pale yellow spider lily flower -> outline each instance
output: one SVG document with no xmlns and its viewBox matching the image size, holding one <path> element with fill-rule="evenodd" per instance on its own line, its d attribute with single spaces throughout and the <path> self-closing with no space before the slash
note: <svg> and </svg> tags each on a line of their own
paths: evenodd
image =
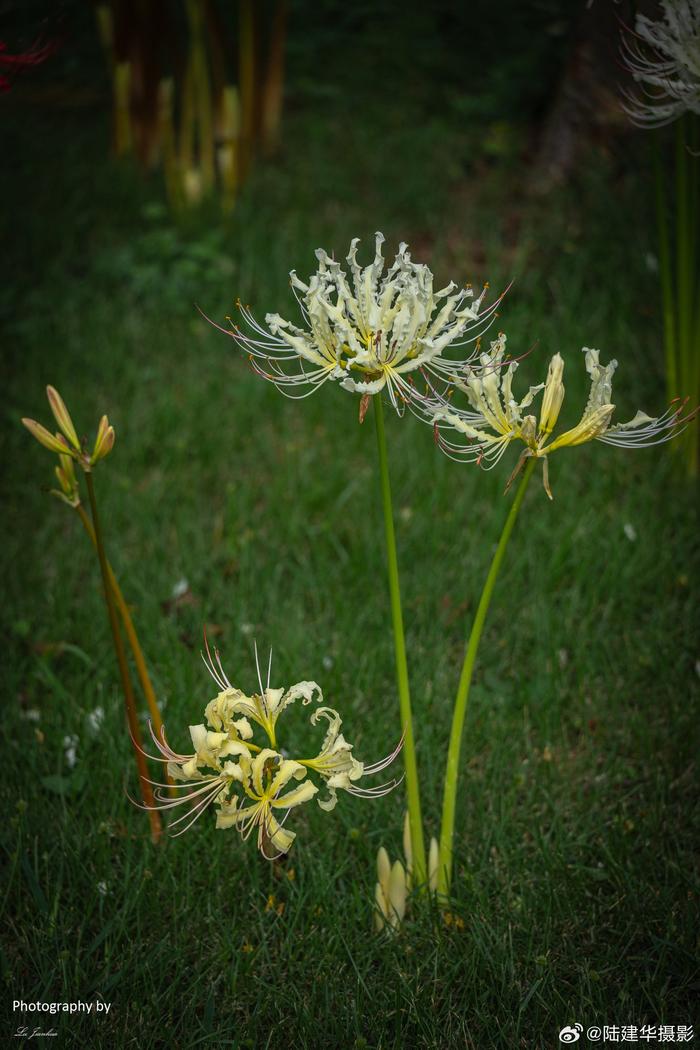
<svg viewBox="0 0 700 1050">
<path fill-rule="evenodd" d="M 496 465 L 512 442 L 520 442 L 526 446 L 510 481 L 515 477 L 528 456 L 542 459 L 544 488 L 552 499 L 548 478 L 547 456 L 561 448 L 572 447 L 594 440 L 622 447 L 645 447 L 669 440 L 682 430 L 696 413 L 682 415 L 685 402 L 674 402 L 662 416 L 653 418 L 640 411 L 627 423 L 613 425 L 612 377 L 617 365 L 615 359 L 605 366 L 600 363 L 598 350 L 583 347 L 586 368 L 591 380 L 589 397 L 581 418 L 575 426 L 557 436 L 553 436 L 565 395 L 563 380 L 564 361 L 558 353 L 551 359 L 545 384 L 530 387 L 526 396 L 518 403 L 512 395 L 512 380 L 519 363 L 505 360 L 506 337 L 502 333 L 487 352 L 481 355 L 479 367 L 453 378 L 452 387 L 464 393 L 471 407 L 467 411 L 456 407 L 450 398 L 433 396 L 426 411 L 427 418 L 434 423 L 439 446 L 453 458 L 475 462 L 488 469 Z M 539 418 L 525 412 L 540 391 L 544 391 Z M 455 431 L 467 438 L 466 445 L 453 439 Z"/>
<path fill-rule="evenodd" d="M 258 831 L 258 847 L 264 856 L 269 860 L 288 852 L 296 836 L 294 832 L 287 830 L 275 816 L 275 810 L 288 811 L 308 801 L 316 795 L 319 789 L 313 782 L 307 781 L 285 793 L 281 793 L 292 779 L 301 780 L 307 776 L 307 769 L 301 763 L 283 758 L 281 754 L 269 748 L 264 748 L 251 760 L 241 762 L 245 775 L 242 785 L 251 804 L 238 806 L 234 814 L 229 818 L 228 814 L 220 815 L 216 827 L 225 827 L 235 823 L 245 840 L 256 827 Z M 268 852 L 269 845 L 274 852 Z"/>
<path fill-rule="evenodd" d="M 318 805 L 327 812 L 333 810 L 337 803 L 336 789 L 343 789 L 358 795 L 363 791 L 355 787 L 354 782 L 360 779 L 364 772 L 364 765 L 352 755 L 353 745 L 348 742 L 340 731 L 342 721 L 337 711 L 328 707 L 321 707 L 314 711 L 310 720 L 314 726 L 320 718 L 325 718 L 329 724 L 320 752 L 315 758 L 300 760 L 303 765 L 321 775 L 326 782 L 329 794 L 327 799 L 318 799 Z"/>
<path fill-rule="evenodd" d="M 337 711 L 331 708 L 323 707 L 315 710 L 310 720 L 314 726 L 320 718 L 326 718 L 329 724 L 321 750 L 315 758 L 298 760 L 307 767 L 324 778 L 328 791 L 328 798 L 318 800 L 319 807 L 329 812 L 334 809 L 337 803 L 337 790 L 342 789 L 352 795 L 363 798 L 378 798 L 391 792 L 401 782 L 394 779 L 379 785 L 368 787 L 355 783 L 364 776 L 371 776 L 384 770 L 396 759 L 403 746 L 403 735 L 393 751 L 385 757 L 371 764 L 366 764 L 356 759 L 352 754 L 353 745 L 348 742 L 340 731 L 342 721 Z"/>
<path fill-rule="evenodd" d="M 486 287 L 476 298 L 470 286 L 459 287 L 453 282 L 436 292 L 433 287 L 433 276 L 427 265 L 414 263 L 405 243 L 401 243 L 393 263 L 384 274 L 383 233 L 376 233 L 375 256 L 370 264 L 362 268 L 357 261 L 358 238 L 352 240 L 347 260 L 350 275 L 323 249 L 317 250 L 318 268 L 306 284 L 291 270 L 290 283 L 302 313 L 303 325 L 299 326 L 273 312 L 265 315 L 267 330 L 257 322 L 247 306 L 237 304 L 248 333 L 232 322 L 232 331 L 215 326 L 232 337 L 248 355 L 256 372 L 276 385 L 280 391 L 291 397 L 305 397 L 330 380 L 339 381 L 344 389 L 367 396 L 385 390 L 397 413 L 418 397 L 410 373 L 427 373 L 443 381 L 451 371 L 468 363 L 476 354 L 472 346 L 465 356 L 464 347 L 474 343 L 491 324 L 499 301 L 480 313 Z M 456 349 L 457 359 L 446 356 Z"/>
<path fill-rule="evenodd" d="M 355 783 L 363 776 L 379 772 L 397 757 L 404 741 L 385 759 L 368 766 L 354 759 L 350 743 L 340 733 L 341 719 L 335 709 L 317 708 L 311 720 L 314 725 L 321 716 L 330 722 L 320 753 L 313 758 L 304 760 L 291 758 L 273 743 L 279 715 L 300 697 L 304 704 L 323 697 L 318 684 L 304 681 L 287 690 L 270 688 L 271 658 L 268 667 L 267 684 L 263 688 L 256 648 L 256 663 L 260 693 L 249 696 L 231 684 L 224 671 L 217 650 L 213 658 L 205 639 L 206 655 L 203 660 L 221 691 L 206 707 L 206 723 L 189 726 L 193 753 L 179 754 L 170 747 L 162 730 L 159 736 L 150 730 L 159 755 L 148 757 L 164 763 L 182 796 L 174 799 L 165 794 L 169 785 L 151 781 L 157 805 L 148 808 L 170 810 L 186 804 L 186 813 L 170 824 L 174 828 L 186 821 L 179 834 L 188 829 L 211 803 L 217 807 L 216 828 L 236 828 L 247 838 L 257 828 L 258 846 L 268 860 L 287 852 L 296 836 L 284 828 L 276 813 L 292 809 L 314 797 L 320 790 L 308 774 L 317 773 L 328 788 L 331 796 L 319 804 L 328 811 L 335 805 L 335 792 L 339 787 L 359 797 L 372 798 L 386 794 L 398 784 L 396 780 L 368 789 Z M 253 741 L 255 727 L 262 728 L 269 739 L 262 746 Z M 303 781 L 298 787 L 285 791 L 292 779 Z"/>
</svg>

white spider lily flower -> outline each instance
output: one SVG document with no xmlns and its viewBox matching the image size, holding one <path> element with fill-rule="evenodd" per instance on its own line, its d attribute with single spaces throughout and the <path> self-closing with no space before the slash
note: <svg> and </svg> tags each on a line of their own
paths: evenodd
<svg viewBox="0 0 700 1050">
<path fill-rule="evenodd" d="M 625 91 L 625 111 L 635 124 L 645 127 L 656 127 L 670 123 L 685 112 L 700 113 L 700 6 L 697 0 L 662 0 L 663 18 L 656 21 L 642 14 L 637 14 L 634 31 L 622 35 L 622 57 L 625 65 L 642 90 L 637 94 Z"/>
<path fill-rule="evenodd" d="M 653 418 L 640 411 L 626 424 L 610 424 L 615 407 L 612 401 L 612 377 L 617 365 L 615 359 L 605 366 L 600 363 L 598 350 L 583 347 L 585 365 L 591 379 L 589 398 L 580 421 L 572 428 L 552 438 L 564 398 L 564 361 L 558 353 L 551 359 L 546 382 L 530 388 L 520 403 L 512 396 L 512 380 L 519 363 L 504 361 L 506 338 L 502 333 L 491 345 L 490 352 L 481 355 L 480 366 L 453 378 L 453 387 L 465 393 L 471 408 L 463 410 L 455 407 L 448 398 L 433 397 L 425 411 L 435 427 L 438 444 L 452 458 L 475 462 L 489 469 L 496 465 L 512 442 L 521 441 L 526 448 L 509 482 L 513 480 L 527 457 L 542 458 L 545 490 L 552 499 L 548 478 L 547 457 L 560 448 L 576 446 L 595 439 L 619 447 L 646 447 L 669 440 L 682 431 L 698 410 L 682 416 L 686 401 L 675 400 L 663 415 Z M 540 391 L 544 391 L 539 418 L 524 411 Z M 444 434 L 455 431 L 467 438 L 465 445 Z"/>
<path fill-rule="evenodd" d="M 291 270 L 290 283 L 305 322 L 301 327 L 273 312 L 266 315 L 267 330 L 257 322 L 247 306 L 237 304 L 249 333 L 232 323 L 232 331 L 216 326 L 234 339 L 249 355 L 255 372 L 274 383 L 281 392 L 294 398 L 307 396 L 329 380 L 339 381 L 344 389 L 367 396 L 386 390 L 394 408 L 401 414 L 405 405 L 417 397 L 410 374 L 420 369 L 443 381 L 449 372 L 473 359 L 474 350 L 458 361 L 445 356 L 448 352 L 475 342 L 492 322 L 499 301 L 480 313 L 487 285 L 476 298 L 470 286 L 459 288 L 454 282 L 435 292 L 432 274 L 426 265 L 412 262 L 406 243 L 401 243 L 393 263 L 384 274 L 383 234 L 376 233 L 374 261 L 364 268 L 357 262 L 358 237 L 352 240 L 347 260 L 351 278 L 324 249 L 317 249 L 318 268 L 306 284 Z"/>
</svg>

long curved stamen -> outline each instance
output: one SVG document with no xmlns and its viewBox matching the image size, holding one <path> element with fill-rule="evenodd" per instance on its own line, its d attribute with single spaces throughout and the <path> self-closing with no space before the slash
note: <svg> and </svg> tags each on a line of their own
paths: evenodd
<svg viewBox="0 0 700 1050">
<path fill-rule="evenodd" d="M 254 651 L 257 675 L 260 691 L 261 705 L 266 714 L 269 715 L 267 704 L 267 700 L 266 691 L 263 686 L 256 641 L 254 639 Z"/>
<path fill-rule="evenodd" d="M 390 793 L 403 782 L 404 774 L 400 778 L 394 779 L 376 787 L 368 788 L 363 788 L 353 784 L 346 789 L 349 793 L 359 797 L 370 798 L 382 797 Z"/>
<path fill-rule="evenodd" d="M 139 808 L 149 810 L 164 810 L 174 808 L 189 802 L 193 799 L 204 794 L 207 790 L 211 790 L 211 787 L 214 780 L 218 782 L 221 778 L 215 777 L 208 781 L 188 795 L 165 802 L 161 805 L 153 806 L 137 802 L 133 799 L 127 793 L 127 797 Z M 223 785 L 220 784 L 219 791 Z"/>
<path fill-rule="evenodd" d="M 364 775 L 373 775 L 383 770 L 396 759 L 403 747 L 405 736 L 405 732 L 403 732 L 399 742 L 394 751 L 383 759 L 371 764 L 364 766 Z"/>
</svg>

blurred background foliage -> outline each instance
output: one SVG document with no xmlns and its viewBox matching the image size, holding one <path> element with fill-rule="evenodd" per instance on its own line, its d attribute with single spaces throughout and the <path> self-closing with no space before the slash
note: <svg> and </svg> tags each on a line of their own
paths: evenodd
<svg viewBox="0 0 700 1050">
<path fill-rule="evenodd" d="M 516 354 L 534 348 L 517 375 L 522 385 L 539 380 L 551 352 L 567 358 L 565 426 L 576 419 L 587 394 L 579 348 L 587 344 L 621 360 L 615 390 L 620 418 L 663 408 L 663 360 L 648 146 L 618 108 L 617 19 L 633 15 L 623 3 L 411 3 L 289 0 L 283 118 L 275 152 L 258 152 L 227 216 L 215 195 L 173 215 L 160 172 L 113 155 L 112 86 L 93 7 L 3 0 L 0 37 L 17 53 L 38 38 L 57 41 L 50 58 L 19 76 L 1 98 L 0 318 L 3 350 L 3 540 L 4 745 L 4 999 L 104 996 L 116 1005 L 102 1028 L 83 1018 L 62 1035 L 66 1045 L 105 1045 L 174 1046 L 549 1047 L 564 1022 L 689 1022 L 697 978 L 697 519 L 695 501 L 664 449 L 631 453 L 588 445 L 552 462 L 553 506 L 536 483 L 530 489 L 487 624 L 467 729 L 455 924 L 420 913 L 391 944 L 369 937 L 374 856 L 380 843 L 399 853 L 403 804 L 398 792 L 374 806 L 344 798 L 331 817 L 305 806 L 290 865 L 267 866 L 237 839 L 202 820 L 186 836 L 153 850 L 145 821 L 126 800 L 132 766 L 95 565 L 70 511 L 49 499 L 51 458 L 19 428 L 20 415 L 44 418 L 44 384 L 56 384 L 83 432 L 105 410 L 118 431 L 116 447 L 98 478 L 110 556 L 132 607 L 173 743 L 180 746 L 212 693 L 198 658 L 202 626 L 220 643 L 230 677 L 252 689 L 252 640 L 274 645 L 277 683 L 317 677 L 362 757 L 378 758 L 398 734 L 373 434 L 357 424 L 357 401 L 335 388 L 295 405 L 252 375 L 234 346 L 200 319 L 195 304 L 222 323 L 238 295 L 258 312 L 292 313 L 287 271 L 312 272 L 319 245 L 344 256 L 351 237 L 361 235 L 366 258 L 375 228 L 431 265 L 440 286 L 451 278 L 502 287 L 514 280 L 499 319 Z M 427 427 L 391 419 L 389 437 L 428 834 L 436 833 L 442 756 L 466 632 L 506 507 L 503 474 L 461 468 L 437 455 Z M 236 70 L 238 5 L 217 3 L 232 77 Z"/>
</svg>

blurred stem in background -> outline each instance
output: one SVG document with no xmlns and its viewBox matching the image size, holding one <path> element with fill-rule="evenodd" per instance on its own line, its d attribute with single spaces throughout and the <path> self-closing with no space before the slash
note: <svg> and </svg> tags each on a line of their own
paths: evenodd
<svg viewBox="0 0 700 1050">
<path fill-rule="evenodd" d="M 215 0 L 184 0 L 185 19 L 179 4 L 165 4 L 160 0 L 115 0 L 97 5 L 99 35 L 109 60 L 113 103 L 113 146 L 116 156 L 135 155 L 145 169 L 162 166 L 169 205 L 176 212 L 195 205 L 218 189 L 223 213 L 233 210 L 240 181 L 246 177 L 259 144 L 267 156 L 275 151 L 279 141 L 284 83 L 284 60 L 287 23 L 285 0 L 276 0 L 268 20 L 254 0 L 237 0 L 237 18 L 231 19 L 228 5 L 222 10 Z M 182 25 L 187 26 L 186 59 L 182 60 Z M 227 70 L 227 61 L 237 72 L 237 84 Z"/>
<path fill-rule="evenodd" d="M 383 410 L 381 393 L 372 396 L 376 430 L 387 555 L 387 566 L 394 640 L 397 683 L 402 727 L 404 735 L 404 756 L 408 812 L 413 860 L 413 882 L 419 888 L 427 883 L 427 870 L 420 801 L 419 785 L 411 704 L 401 601 L 399 576 Z"/>
<path fill-rule="evenodd" d="M 152 840 L 157 843 L 162 833 L 160 815 L 154 808 L 154 799 L 148 775 L 148 771 L 142 745 L 142 740 L 136 710 L 135 700 L 115 607 L 113 589 L 100 526 L 93 479 L 91 470 L 85 472 L 91 510 L 95 544 L 101 569 L 105 600 L 124 696 L 128 723 L 135 754 L 143 802 L 148 809 Z"/>
<path fill-rule="evenodd" d="M 655 130 L 653 147 L 659 248 L 659 265 L 663 306 L 666 382 L 669 399 L 689 395 L 694 405 L 700 400 L 700 269 L 698 265 L 698 117 L 688 112 L 676 120 L 675 133 L 674 170 L 670 173 L 665 165 L 662 151 L 664 130 Z M 698 428 L 689 428 L 675 440 L 691 478 L 697 476 L 699 463 Z"/>
<path fill-rule="evenodd" d="M 488 609 L 504 555 L 523 500 L 528 483 L 536 463 L 536 458 L 529 458 L 525 465 L 523 475 L 504 525 L 481 595 L 469 637 L 455 703 L 446 764 L 439 852 L 438 893 L 443 901 L 448 897 L 452 881 L 454 828 L 461 748 L 469 695 L 477 653 Z"/>
<path fill-rule="evenodd" d="M 162 726 L 162 722 L 154 690 L 147 667 L 145 659 L 133 622 L 129 609 L 110 563 L 107 559 L 107 571 L 110 585 L 115 602 L 120 615 L 129 644 L 132 651 L 137 672 L 149 709 L 152 723 L 156 735 L 160 737 Z M 89 517 L 80 503 L 75 508 L 95 550 L 99 555 L 95 531 Z"/>
</svg>

